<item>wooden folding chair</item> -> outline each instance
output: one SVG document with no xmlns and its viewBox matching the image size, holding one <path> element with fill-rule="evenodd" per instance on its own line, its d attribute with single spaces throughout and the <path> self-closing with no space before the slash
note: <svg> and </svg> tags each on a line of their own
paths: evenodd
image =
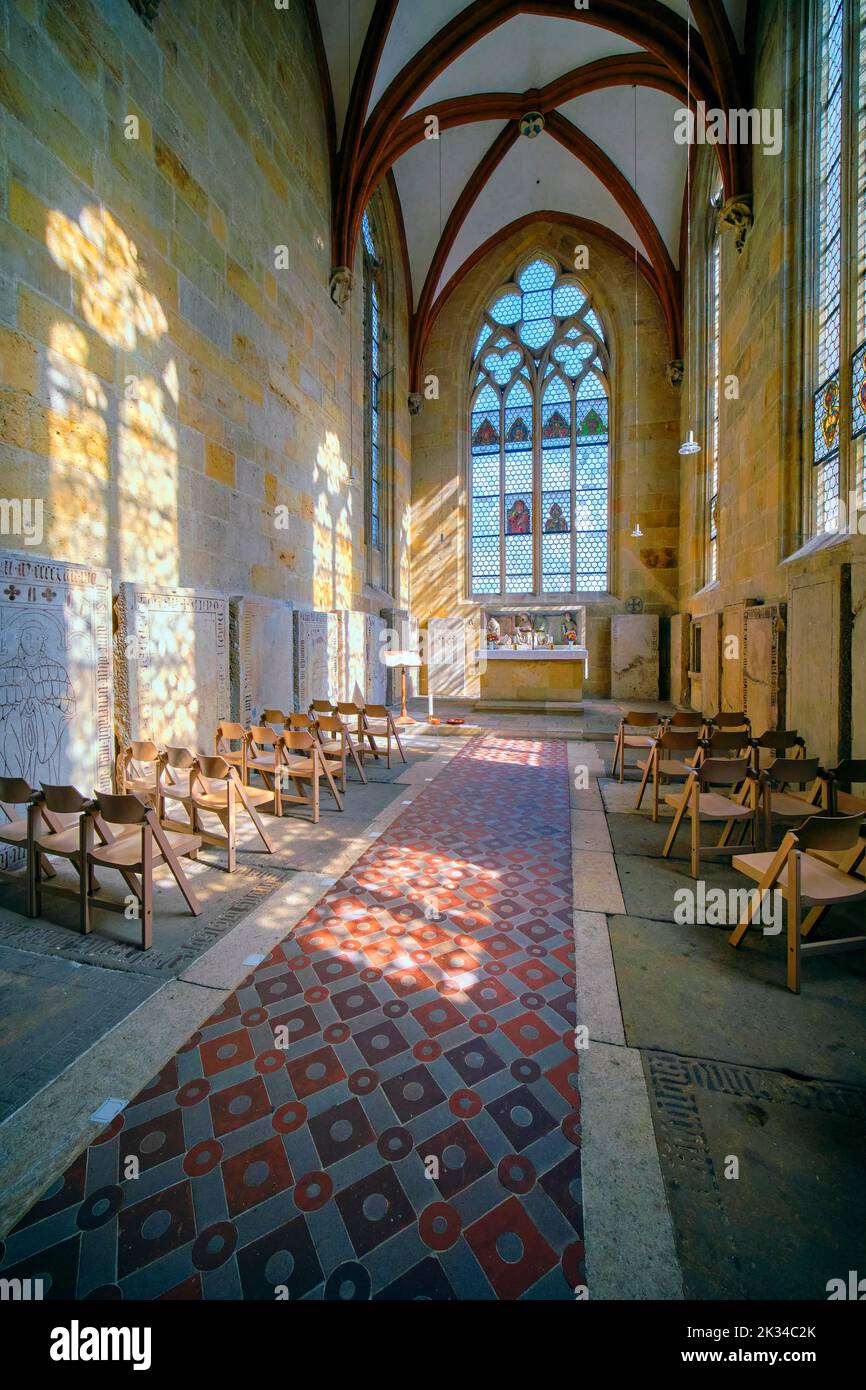
<svg viewBox="0 0 866 1390">
<path fill-rule="evenodd" d="M 853 794 L 852 787 L 856 784 L 866 784 L 866 759 L 844 759 L 837 766 L 826 773 L 826 805 L 832 814 L 842 813 L 853 814 L 866 811 L 866 797 Z"/>
<path fill-rule="evenodd" d="M 88 799 L 73 786 L 57 786 L 43 784 L 34 796 L 31 820 L 32 831 L 28 855 L 29 901 L 34 916 L 41 915 L 43 891 L 59 897 L 74 900 L 80 899 L 80 891 L 65 884 L 47 883 L 43 875 L 46 864 L 45 856 L 49 855 L 66 860 L 75 868 L 77 874 L 81 877 L 83 864 L 81 822 L 84 809 L 90 804 Z"/>
<path fill-rule="evenodd" d="M 750 721 L 744 711 L 720 711 L 713 716 L 704 719 L 704 736 L 709 737 L 713 731 L 742 732 L 746 735 L 746 742 L 751 736 L 751 726 Z"/>
<path fill-rule="evenodd" d="M 787 832 L 776 852 L 737 855 L 732 866 L 757 883 L 758 891 L 751 895 L 747 909 L 729 938 L 731 946 L 738 947 L 751 923 L 756 907 L 766 893 L 778 890 L 787 904 L 787 985 L 790 992 L 800 993 L 802 955 L 807 952 L 822 954 L 859 949 L 866 945 L 866 935 L 816 942 L 804 941 L 809 931 L 832 905 L 866 901 L 866 884 L 852 872 L 866 853 L 866 841 L 862 836 L 864 815 L 814 816 L 796 829 Z M 827 854 L 838 857 L 847 867 L 841 868 L 827 862 Z M 803 907 L 810 908 L 804 920 Z"/>
<path fill-rule="evenodd" d="M 315 718 L 318 714 L 331 715 L 336 712 L 337 707 L 333 702 L 328 699 L 311 700 L 309 711 Z"/>
<path fill-rule="evenodd" d="M 813 802 L 812 795 L 816 782 L 819 786 L 823 775 L 817 758 L 794 757 L 786 758 L 776 757 L 770 765 L 759 772 L 759 793 L 762 809 L 762 842 L 764 849 L 772 849 L 774 819 L 786 822 L 801 822 L 811 815 L 820 814 L 820 794 Z M 788 791 L 791 786 L 803 788 L 800 793 Z"/>
<path fill-rule="evenodd" d="M 751 737 L 749 742 L 753 752 L 753 765 L 758 771 L 769 760 L 780 757 L 806 758 L 806 743 L 796 730 L 769 730 L 759 737 Z"/>
<path fill-rule="evenodd" d="M 263 711 L 261 717 L 262 724 L 270 727 L 277 731 L 281 731 L 286 724 L 290 714 L 277 708 L 268 708 Z"/>
<path fill-rule="evenodd" d="M 348 727 L 338 715 L 327 715 L 321 714 L 316 717 L 315 725 L 317 736 L 324 756 L 340 764 L 340 786 L 344 796 L 346 789 L 348 760 L 350 756 L 364 784 L 368 782 L 356 748 Z"/>
<path fill-rule="evenodd" d="M 119 794 L 135 793 L 149 801 L 155 808 L 157 799 L 162 755 L 158 746 L 150 741 L 132 741 L 120 749 L 116 766 L 116 785 Z"/>
<path fill-rule="evenodd" d="M 318 718 L 303 712 L 293 712 L 288 717 L 286 725 L 287 730 L 296 731 L 306 731 L 317 741 L 323 763 L 330 771 L 332 777 L 338 777 L 340 781 L 340 792 L 345 795 L 346 788 L 346 753 L 342 721 L 334 716 L 322 716 Z M 323 739 L 320 723 L 321 719 L 329 720 L 339 729 L 340 737 Z"/>
<path fill-rule="evenodd" d="M 676 711 L 672 714 L 664 718 L 663 723 L 665 727 L 688 729 L 694 728 L 699 730 L 703 728 L 705 722 L 701 712 L 687 710 L 689 711 Z"/>
<path fill-rule="evenodd" d="M 26 781 L 20 778 L 0 777 L 0 808 L 6 820 L 0 821 L 0 844 L 5 844 L 24 855 L 25 861 L 23 868 L 16 870 L 0 869 L 0 879 L 25 888 L 27 903 L 27 916 L 34 916 L 29 858 L 36 812 L 34 802 L 36 794 Z M 56 872 L 46 859 L 43 864 L 43 870 L 49 877 L 54 877 Z M 20 805 L 26 808 L 24 816 L 19 816 L 16 810 Z"/>
<path fill-rule="evenodd" d="M 242 782 L 246 783 L 246 758 L 248 742 L 248 734 L 243 725 L 237 722 L 221 721 L 217 727 L 214 743 L 214 755 L 223 759 L 238 770 Z M 241 747 L 232 747 L 238 743 Z"/>
<path fill-rule="evenodd" d="M 647 756 L 638 760 L 637 765 L 644 771 L 635 803 L 636 810 L 640 808 L 648 781 L 652 776 L 652 821 L 658 822 L 659 784 L 687 778 L 703 755 L 703 751 L 700 746 L 697 727 L 692 729 L 669 728 L 662 730 L 654 741 Z"/>
<path fill-rule="evenodd" d="M 636 711 L 628 711 L 620 722 L 615 741 L 613 764 L 611 770 L 611 777 L 615 776 L 619 764 L 619 782 L 624 782 L 625 760 L 625 748 L 635 748 L 649 752 L 660 730 L 662 723 L 661 716 L 657 713 L 648 714 Z"/>
<path fill-rule="evenodd" d="M 291 780 L 295 787 L 296 796 L 282 794 L 282 801 L 301 804 L 310 808 L 313 823 L 318 823 L 320 812 L 320 779 L 324 777 L 340 811 L 344 809 L 341 797 L 333 775 L 338 766 L 323 754 L 315 734 L 305 729 L 289 730 L 283 733 L 284 757 L 282 777 Z M 310 783 L 310 797 L 303 795 L 302 785 L 305 781 Z"/>
<path fill-rule="evenodd" d="M 200 836 L 167 831 L 160 825 L 154 809 L 134 795 L 112 795 L 97 792 L 82 818 L 82 862 L 87 872 L 81 874 L 80 899 L 81 930 L 87 934 L 91 929 L 91 909 L 95 905 L 126 914 L 128 901 L 101 895 L 90 877 L 96 867 L 116 868 L 127 880 L 131 874 L 138 880 L 139 916 L 141 927 L 141 950 L 150 949 L 153 943 L 153 872 L 164 864 L 169 868 L 192 914 L 200 915 L 202 908 L 179 862 L 180 856 L 196 856 L 201 844 Z M 94 831 L 106 828 L 121 831 L 105 843 L 94 843 Z"/>
<path fill-rule="evenodd" d="M 248 742 L 246 756 L 246 784 L 251 785 L 250 779 L 253 773 L 257 773 L 265 786 L 271 793 L 273 801 L 273 813 L 280 818 L 282 814 L 282 781 L 285 763 L 285 748 L 282 732 L 277 732 L 269 726 L 251 726 L 247 735 Z"/>
<path fill-rule="evenodd" d="M 391 747 L 393 738 L 404 764 L 407 760 L 397 728 L 390 712 L 386 705 L 374 705 L 366 704 L 359 714 L 359 746 L 364 748 L 365 754 L 368 746 L 372 756 L 378 759 L 382 754 L 375 742 L 384 738 L 386 742 L 386 767 L 391 768 Z"/>
<path fill-rule="evenodd" d="M 163 751 L 158 785 L 156 810 L 159 822 L 164 829 L 183 834 L 194 834 L 194 779 L 197 762 L 196 755 L 187 747 L 167 746 Z M 178 805 L 182 808 L 185 820 L 178 820 L 170 812 Z M 166 803 L 170 803 L 171 810 L 166 810 Z"/>
<path fill-rule="evenodd" d="M 236 867 L 237 839 L 237 818 L 239 810 L 247 813 L 267 853 L 275 853 L 275 845 L 267 833 L 255 807 L 272 799 L 272 793 L 265 788 L 254 788 L 243 785 L 237 770 L 221 756 L 199 755 L 195 761 L 191 782 L 191 798 L 192 818 L 190 830 L 205 843 L 215 845 L 227 851 L 227 872 L 234 872 Z M 223 835 L 207 829 L 202 823 L 200 812 L 212 813 L 223 826 Z"/>
<path fill-rule="evenodd" d="M 663 857 L 669 857 L 684 817 L 688 812 L 691 825 L 691 876 L 699 878 L 701 857 L 729 857 L 738 851 L 726 842 L 732 826 L 738 821 L 746 821 L 750 829 L 752 849 L 757 849 L 758 810 L 757 779 L 748 758 L 706 758 L 690 773 L 681 795 L 666 794 L 664 801 L 675 809 L 674 819 L 663 850 Z M 707 847 L 701 846 L 700 827 L 703 822 L 724 822 L 723 836 L 716 846 Z M 747 778 L 750 786 L 746 804 L 714 790 L 717 786 L 738 787 Z"/>
</svg>

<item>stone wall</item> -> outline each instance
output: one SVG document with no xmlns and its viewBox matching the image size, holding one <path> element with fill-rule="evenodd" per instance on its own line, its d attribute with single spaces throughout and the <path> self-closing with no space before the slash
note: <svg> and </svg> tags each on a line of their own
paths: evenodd
<svg viewBox="0 0 866 1390">
<path fill-rule="evenodd" d="M 7 0 L 0 8 L 0 442 L 4 495 L 44 501 L 44 530 L 34 553 L 111 570 L 113 580 L 268 596 L 314 607 L 367 610 L 408 605 L 409 430 L 406 403 L 407 309 L 397 242 L 388 247 L 393 310 L 387 325 L 394 362 L 394 593 L 387 595 L 366 586 L 363 516 L 363 295 L 357 290 L 344 317 L 328 297 L 330 192 L 325 118 L 315 59 L 303 7 L 225 0 L 163 0 L 151 33 L 125 0 Z M 385 206 L 380 219 L 393 232 L 393 212 Z"/>
<path fill-rule="evenodd" d="M 534 250 L 551 252 L 567 266 L 573 264 L 575 243 L 588 245 L 590 269 L 578 273 L 597 306 L 610 341 L 612 362 L 611 456 L 612 594 L 586 602 L 587 694 L 610 694 L 610 618 L 624 609 L 626 598 L 639 598 L 647 613 L 670 614 L 676 607 L 678 584 L 676 560 L 678 514 L 677 397 L 664 375 L 670 353 L 658 301 L 641 277 L 638 288 L 640 374 L 638 474 L 634 462 L 634 261 L 596 236 L 557 223 L 540 222 L 506 236 L 466 276 L 448 300 L 434 325 L 421 373 L 439 377 L 440 400 L 426 402 L 412 422 L 413 486 L 413 609 L 421 623 L 458 616 L 477 623 L 480 611 L 467 594 L 466 480 L 471 357 L 483 307 L 491 295 L 510 278 L 519 259 Z M 477 679 L 458 680 L 450 670 L 447 693 L 477 694 Z M 632 539 L 631 531 L 636 514 L 640 519 L 642 539 Z M 505 602 L 496 598 L 489 605 L 501 611 Z M 549 607 L 561 612 L 562 599 Z"/>
<path fill-rule="evenodd" d="M 721 379 L 736 377 L 737 398 L 720 398 L 719 575 L 717 583 L 705 583 L 706 453 L 681 459 L 680 554 L 680 609 L 696 620 L 717 616 L 720 627 L 720 700 L 723 708 L 742 708 L 748 682 L 783 691 L 778 723 L 800 728 L 812 750 L 830 764 L 862 744 L 866 734 L 850 716 L 854 611 L 848 565 L 866 557 L 866 536 L 855 534 L 816 546 L 810 539 L 806 492 L 810 486 L 803 342 L 808 341 L 815 251 L 804 216 L 804 151 L 809 148 L 807 72 L 804 56 L 806 7 L 790 0 L 756 6 L 753 45 L 755 107 L 783 110 L 784 145 L 777 157 L 753 150 L 754 224 L 739 255 L 730 231 L 721 233 Z M 715 154 L 705 147 L 696 162 L 692 209 L 691 326 L 685 350 L 693 377 L 682 398 L 681 431 L 694 428 L 702 445 L 707 441 L 703 314 L 709 195 Z M 747 679 L 740 640 L 725 644 L 724 637 L 739 637 L 744 604 L 777 604 L 789 638 L 778 646 L 788 670 L 770 670 L 771 644 L 761 649 L 766 670 L 753 669 Z M 703 672 L 691 679 L 691 703 L 710 714 L 705 659 Z"/>
</svg>

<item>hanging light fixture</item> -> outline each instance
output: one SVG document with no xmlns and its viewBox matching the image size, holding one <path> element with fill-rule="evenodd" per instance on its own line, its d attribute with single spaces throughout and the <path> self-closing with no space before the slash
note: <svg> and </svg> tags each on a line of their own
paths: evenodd
<svg viewBox="0 0 866 1390">
<path fill-rule="evenodd" d="M 691 153 L 691 146 L 686 145 L 687 169 L 687 220 L 686 271 L 687 322 L 691 330 Z M 689 427 L 686 439 L 680 444 L 678 452 L 681 457 L 700 453 L 702 446 L 697 440 L 693 429 Z M 687 20 L 687 88 L 686 97 L 689 110 L 691 110 L 690 56 L 690 45 L 691 25 Z M 692 351 L 691 341 L 689 341 L 689 350 L 686 364 L 687 380 L 687 400 L 691 393 L 692 373 L 691 369 Z"/>
</svg>

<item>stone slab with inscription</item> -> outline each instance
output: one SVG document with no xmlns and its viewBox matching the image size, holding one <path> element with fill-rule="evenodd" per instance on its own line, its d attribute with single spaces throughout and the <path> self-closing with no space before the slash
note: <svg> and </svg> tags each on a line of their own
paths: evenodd
<svg viewBox="0 0 866 1390">
<path fill-rule="evenodd" d="M 232 717 L 247 725 L 260 723 L 262 712 L 269 708 L 290 712 L 294 707 L 294 629 L 292 605 L 288 602 L 253 596 L 231 598 L 230 609 L 230 664 L 232 699 Z"/>
<path fill-rule="evenodd" d="M 22 778 L 31 786 L 72 783 L 85 793 L 111 789 L 114 759 L 111 659 L 111 578 L 109 570 L 0 550 L 0 767 L 3 775 Z"/>
<path fill-rule="evenodd" d="M 618 614 L 611 617 L 611 694 L 614 699 L 634 699 L 657 700 L 659 696 L 659 620 L 657 615 L 643 614 Z"/>
<path fill-rule="evenodd" d="M 344 614 L 335 611 L 295 610 L 294 615 L 294 628 L 295 710 L 305 713 L 314 699 L 328 699 L 334 702 L 342 698 L 342 683 L 344 636 Z"/>
<path fill-rule="evenodd" d="M 212 752 L 216 724 L 230 717 L 231 701 L 229 658 L 229 598 L 221 593 L 183 588 L 167 589 L 122 582 L 115 604 L 117 619 L 115 638 L 115 689 L 118 732 L 123 739 L 151 739 L 159 743 L 186 746 L 198 751 Z"/>
</svg>

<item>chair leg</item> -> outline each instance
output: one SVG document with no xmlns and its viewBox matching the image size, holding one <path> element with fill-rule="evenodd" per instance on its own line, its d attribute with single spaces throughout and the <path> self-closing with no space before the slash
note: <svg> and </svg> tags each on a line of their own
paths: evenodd
<svg viewBox="0 0 866 1390">
<path fill-rule="evenodd" d="M 799 994 L 801 985 L 801 938 L 800 869 L 799 853 L 794 849 L 788 857 L 788 884 L 787 941 L 787 987 L 792 993 Z"/>
<path fill-rule="evenodd" d="M 349 735 L 347 730 L 347 739 L 349 752 L 359 774 L 363 784 L 367 785 L 367 778 L 364 769 L 362 760 L 356 747 L 354 742 Z"/>
<path fill-rule="evenodd" d="M 662 857 L 669 857 L 675 841 L 684 815 L 688 806 L 689 798 L 689 789 L 686 785 L 683 790 L 683 794 L 680 804 L 675 813 L 673 821 L 662 853 Z"/>
<path fill-rule="evenodd" d="M 328 783 L 329 788 L 340 811 L 344 810 L 342 799 L 334 778 L 328 765 L 326 760 L 322 758 L 320 766 Z"/>
<path fill-rule="evenodd" d="M 652 751 L 647 758 L 635 804 L 635 809 L 640 809 L 645 790 L 650 773 L 654 765 L 654 757 Z"/>
<path fill-rule="evenodd" d="M 142 898 L 140 907 L 141 915 L 141 950 L 151 949 L 153 942 L 153 858 L 151 847 L 148 843 L 143 861 L 142 874 Z"/>
<path fill-rule="evenodd" d="M 389 732 L 393 732 L 393 736 L 395 740 L 401 759 L 405 765 L 407 761 L 403 747 L 397 728 L 394 724 L 389 715 L 389 723 L 390 727 Z"/>
<path fill-rule="evenodd" d="M 320 798 L 319 771 L 317 767 L 314 767 L 313 775 L 311 781 L 312 819 L 314 824 L 318 824 L 320 817 Z"/>
<path fill-rule="evenodd" d="M 237 825 L 235 789 L 230 780 L 227 785 L 228 791 L 224 824 L 227 838 L 227 871 L 232 874 L 236 868 L 236 841 Z"/>
<path fill-rule="evenodd" d="M 699 785 L 697 781 L 693 784 L 691 800 L 691 852 L 690 856 L 691 870 L 691 876 L 697 880 L 700 874 L 700 846 Z"/>
</svg>

